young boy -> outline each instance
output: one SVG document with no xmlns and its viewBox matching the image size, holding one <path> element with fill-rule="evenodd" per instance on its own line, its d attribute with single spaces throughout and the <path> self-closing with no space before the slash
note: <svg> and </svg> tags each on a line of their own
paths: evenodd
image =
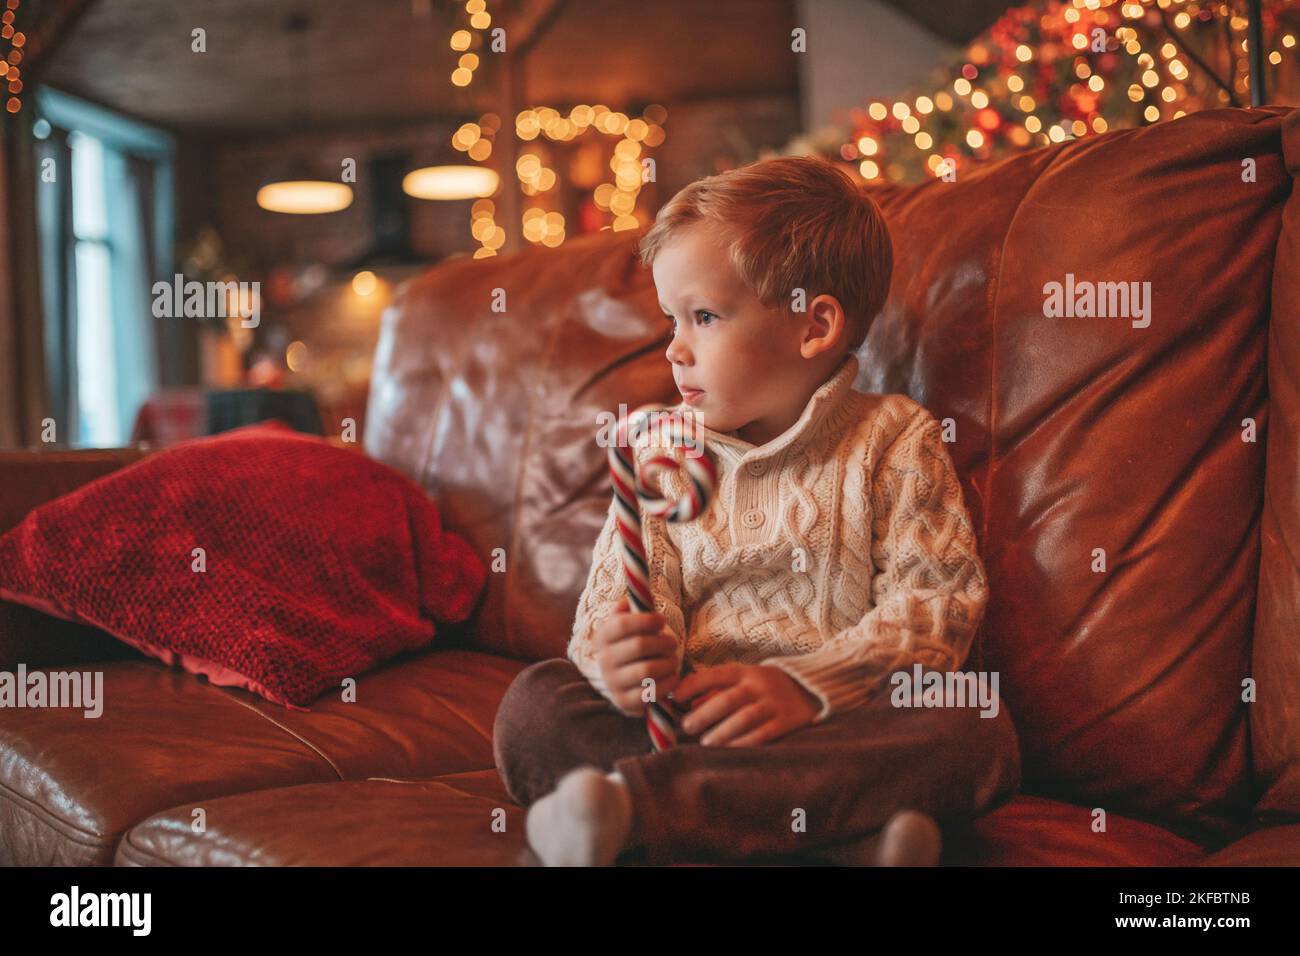
<svg viewBox="0 0 1300 956">
<path fill-rule="evenodd" d="M 699 519 L 681 524 L 645 516 L 643 526 L 656 612 L 630 613 L 612 500 L 577 613 L 567 657 L 533 663 L 510 686 L 493 727 L 496 762 L 511 797 L 526 807 L 528 843 L 545 865 L 606 865 L 631 852 L 650 862 L 777 859 L 793 854 L 846 863 L 935 865 L 939 856 L 938 820 L 953 823 L 977 818 L 1010 798 L 1020 785 L 1019 740 L 1004 704 L 990 720 L 972 706 L 907 707 L 891 704 L 890 676 L 914 668 L 954 671 L 965 661 L 989 594 L 960 484 L 933 415 L 906 395 L 855 392 L 856 353 L 886 298 L 892 267 L 892 245 L 880 210 L 846 173 L 824 159 L 789 157 L 756 163 L 689 184 L 662 208 L 640 247 L 673 334 L 665 355 L 684 400 L 678 407 L 719 465 L 715 497 Z M 689 708 L 678 747 L 655 753 L 644 721 L 646 685 Z M 679 497 L 687 478 L 678 471 L 660 481 L 665 497 Z M 635 440 L 636 462 L 666 448 Z M 679 677 L 684 657 L 694 673 Z"/>
</svg>

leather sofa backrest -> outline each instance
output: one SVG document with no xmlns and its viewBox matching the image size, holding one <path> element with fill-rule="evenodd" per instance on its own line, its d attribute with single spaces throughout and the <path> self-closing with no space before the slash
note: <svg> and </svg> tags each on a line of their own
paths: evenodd
<svg viewBox="0 0 1300 956">
<path fill-rule="evenodd" d="M 410 474 L 436 496 L 446 526 L 465 535 L 489 564 L 488 589 L 475 621 L 477 644 L 483 649 L 529 660 L 564 655 L 577 604 L 611 496 L 606 453 L 595 442 L 600 413 L 677 399 L 665 352 L 669 339 L 648 272 L 634 263 L 636 235 L 627 231 L 582 237 L 554 249 L 540 248 L 483 260 L 452 260 L 401 286 L 382 318 L 367 415 L 366 452 Z"/>
<path fill-rule="evenodd" d="M 861 351 L 860 390 L 907 393 L 956 429 L 950 452 L 960 473 L 991 581 L 991 601 L 967 667 L 994 671 L 1022 734 L 1027 789 L 1173 821 L 1194 837 L 1226 834 L 1255 801 L 1242 682 L 1250 675 L 1269 413 L 1265 367 L 1274 266 L 1284 205 L 1293 184 L 1281 157 L 1282 109 L 1208 111 L 1169 122 L 1061 144 L 963 173 L 956 182 L 876 189 L 894 235 L 895 270 L 889 299 Z M 448 526 L 466 535 L 497 568 L 476 627 L 481 647 L 528 659 L 562 655 L 609 497 L 605 452 L 594 441 L 599 412 L 677 398 L 664 350 L 669 342 L 649 275 L 635 260 L 636 233 L 601 233 L 549 250 L 443 264 L 404 287 L 383 320 L 368 413 L 366 451 L 412 474 L 439 498 Z M 1075 283 L 1149 282 L 1150 318 L 1048 316 L 1044 286 Z M 1255 159 L 1255 182 L 1242 181 L 1244 159 Z M 1256 442 L 1243 441 L 1243 419 L 1254 420 Z M 494 289 L 504 296 L 505 312 L 493 311 Z"/>
<path fill-rule="evenodd" d="M 904 391 L 956 426 L 953 459 L 964 476 L 991 584 L 989 607 L 969 666 L 996 671 L 1021 734 L 1027 789 L 1184 821 L 1191 836 L 1228 832 L 1220 818 L 1247 814 L 1254 802 L 1243 681 L 1252 676 L 1250 651 L 1260 552 L 1259 535 L 1270 411 L 1265 371 L 1274 265 L 1284 204 L 1293 186 L 1280 152 L 1283 110 L 1217 110 L 1041 149 L 958 177 L 879 195 L 897 242 L 892 295 L 865 344 L 868 391 Z M 1071 284 L 1149 282 L 1149 317 L 1050 315 L 1045 288 Z M 1254 160 L 1254 178 L 1242 177 L 1246 159 Z M 1295 691 L 1274 684 L 1274 700 Z"/>
<path fill-rule="evenodd" d="M 1300 190 L 1293 190 L 1285 205 L 1274 273 L 1268 351 L 1269 426 L 1267 440 L 1267 468 L 1260 530 L 1261 560 L 1252 662 L 1259 689 L 1258 701 L 1251 706 L 1251 742 L 1257 785 L 1270 787 L 1256 806 L 1256 814 L 1264 821 L 1300 820 L 1300 708 L 1296 702 L 1300 686 Z M 1300 109 L 1285 115 L 1282 132 L 1285 164 L 1293 183 L 1300 178 Z"/>
</svg>

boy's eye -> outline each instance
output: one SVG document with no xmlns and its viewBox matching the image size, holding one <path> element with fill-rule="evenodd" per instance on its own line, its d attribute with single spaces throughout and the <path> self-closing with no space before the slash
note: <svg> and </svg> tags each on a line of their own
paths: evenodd
<svg viewBox="0 0 1300 956">
<path fill-rule="evenodd" d="M 706 310 L 697 310 L 695 314 L 697 317 L 706 316 L 710 317 L 710 321 L 714 318 L 718 318 L 716 314 Z M 675 325 L 676 319 L 671 314 L 664 313 L 665 320 L 671 325 Z M 700 324 L 705 325 L 710 323 L 702 320 Z"/>
</svg>

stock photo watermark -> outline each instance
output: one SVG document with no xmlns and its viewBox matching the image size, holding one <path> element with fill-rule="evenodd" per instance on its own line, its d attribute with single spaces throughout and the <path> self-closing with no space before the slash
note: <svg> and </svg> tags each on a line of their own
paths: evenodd
<svg viewBox="0 0 1300 956">
<path fill-rule="evenodd" d="M 0 708 L 60 708 L 83 709 L 85 719 L 99 718 L 103 712 L 103 671 L 78 672 L 33 670 L 29 672 L 24 663 L 18 663 L 16 672 L 0 671 Z"/>
</svg>

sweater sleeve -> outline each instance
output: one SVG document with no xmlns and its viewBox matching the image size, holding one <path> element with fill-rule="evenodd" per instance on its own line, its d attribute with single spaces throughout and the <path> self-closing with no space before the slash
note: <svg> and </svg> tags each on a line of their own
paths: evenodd
<svg viewBox="0 0 1300 956">
<path fill-rule="evenodd" d="M 613 703 L 594 653 L 594 635 L 599 626 L 609 617 L 618 601 L 627 594 L 623 566 L 623 552 L 617 525 L 617 509 L 611 490 L 606 519 L 596 542 L 586 585 L 580 597 L 567 654 L 596 690 Z M 679 669 L 685 648 L 685 629 L 681 598 L 682 582 L 679 552 L 667 534 L 663 518 L 643 518 L 643 528 L 650 582 L 656 611 L 664 615 L 665 625 L 677 640 Z M 638 446 L 635 452 L 639 463 L 644 451 Z"/>
<path fill-rule="evenodd" d="M 823 702 L 814 723 L 867 702 L 894 672 L 919 663 L 928 669 L 955 670 L 965 661 L 986 606 L 989 589 L 957 474 L 942 441 L 939 422 L 922 406 L 884 453 L 870 481 L 872 607 L 858 623 L 841 631 L 820 647 L 805 654 L 767 658 L 760 663 L 780 668 Z"/>
</svg>

